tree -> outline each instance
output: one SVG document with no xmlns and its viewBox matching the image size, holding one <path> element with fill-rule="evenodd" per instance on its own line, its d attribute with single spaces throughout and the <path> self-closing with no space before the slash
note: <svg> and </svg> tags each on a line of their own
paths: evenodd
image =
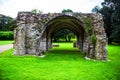
<svg viewBox="0 0 120 80">
<path fill-rule="evenodd" d="M 15 26 L 16 26 L 16 21 L 12 18 L 11 17 L 0 14 L 0 31 L 13 31 Z"/>
<path fill-rule="evenodd" d="M 112 42 L 112 38 L 109 36 L 111 36 L 113 27 L 111 22 L 111 18 L 113 11 L 111 8 L 107 7 L 103 7 L 99 12 L 103 15 L 104 23 L 104 27 L 107 34 L 108 39 L 108 43 L 111 43 Z"/>
<path fill-rule="evenodd" d="M 107 34 L 108 40 L 109 44 L 110 43 L 115 40 L 116 40 L 120 41 L 120 6 L 119 8 L 120 4 L 120 0 L 103 0 L 105 1 L 100 4 L 102 4 L 102 8 L 100 9 L 97 8 L 99 7 L 94 7 L 92 11 L 92 12 L 101 13 L 103 15 L 104 23 L 104 27 Z"/>
<path fill-rule="evenodd" d="M 64 9 L 63 8 L 62 13 L 69 12 L 74 12 L 70 9 Z"/>
<path fill-rule="evenodd" d="M 43 12 L 38 9 L 32 9 L 31 12 L 37 14 L 37 13 L 42 14 Z"/>
<path fill-rule="evenodd" d="M 93 13 L 99 13 L 100 9 L 100 7 L 99 6 L 95 6 L 92 10 Z"/>
<path fill-rule="evenodd" d="M 72 37 L 74 36 L 73 32 L 72 31 L 67 29 L 62 29 L 64 30 L 61 30 L 57 32 L 56 33 L 54 36 L 54 40 L 55 42 L 59 40 L 59 39 L 63 39 L 67 42 L 68 40 L 70 42 Z"/>
<path fill-rule="evenodd" d="M 110 37 L 114 39 L 116 40 L 114 41 L 120 41 L 120 8 L 116 10 L 115 10 L 112 15 L 111 18 L 111 20 L 113 28 L 112 33 Z"/>
</svg>

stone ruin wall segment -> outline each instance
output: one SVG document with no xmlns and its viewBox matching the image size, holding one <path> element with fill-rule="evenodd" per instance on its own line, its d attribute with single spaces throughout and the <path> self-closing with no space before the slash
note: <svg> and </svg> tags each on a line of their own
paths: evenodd
<svg viewBox="0 0 120 80">
<path fill-rule="evenodd" d="M 60 16 L 68 16 L 73 17 L 77 19 L 82 22 L 81 24 L 85 30 L 86 31 L 87 26 L 86 25 L 83 19 L 83 17 L 89 17 L 91 19 L 92 23 L 92 34 L 85 32 L 83 41 L 79 41 L 81 40 L 79 38 L 77 45 L 81 48 L 82 46 L 82 52 L 83 50 L 84 54 L 85 52 L 87 57 L 99 60 L 107 60 L 107 55 L 108 53 L 107 48 L 108 44 L 107 43 L 107 39 L 105 31 L 103 25 L 104 24 L 103 21 L 102 15 L 98 14 L 94 14 L 90 13 L 89 14 L 77 13 L 55 13 L 41 14 L 37 14 L 29 12 L 20 12 L 18 13 L 17 22 L 17 26 L 14 31 L 14 37 L 15 41 L 14 46 L 15 49 L 14 54 L 19 55 L 23 55 L 27 54 L 34 55 L 42 55 L 41 53 L 46 51 L 47 44 L 46 41 L 47 40 L 46 35 L 48 34 L 44 34 L 45 30 L 46 30 L 47 26 L 46 24 L 55 18 L 59 17 Z M 96 35 L 97 40 L 96 38 L 95 46 L 91 43 L 90 38 L 93 33 Z M 52 43 L 47 42 L 50 44 Z M 49 38 L 48 41 L 50 41 Z"/>
</svg>

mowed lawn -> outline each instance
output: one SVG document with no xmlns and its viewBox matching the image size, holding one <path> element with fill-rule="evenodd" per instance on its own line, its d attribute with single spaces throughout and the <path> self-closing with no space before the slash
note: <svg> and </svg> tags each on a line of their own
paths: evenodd
<svg viewBox="0 0 120 80">
<path fill-rule="evenodd" d="M 0 46 L 3 45 L 9 44 L 13 44 L 14 41 L 13 40 L 9 41 L 10 40 L 6 41 L 8 40 L 4 41 L 0 40 Z"/>
<path fill-rule="evenodd" d="M 73 48 L 72 43 L 55 43 L 60 45 L 59 47 L 55 47 L 48 52 L 47 52 L 45 57 L 43 58 L 36 56 L 32 56 L 28 55 L 24 56 L 17 56 L 13 55 L 13 49 L 11 49 L 2 53 L 0 53 L 0 80 L 120 80 L 120 59 L 119 61 L 120 55 L 120 46 L 111 45 L 110 44 L 108 48 L 109 52 L 108 57 L 110 61 L 99 61 L 89 60 L 85 60 L 85 55 L 75 48 Z"/>
</svg>

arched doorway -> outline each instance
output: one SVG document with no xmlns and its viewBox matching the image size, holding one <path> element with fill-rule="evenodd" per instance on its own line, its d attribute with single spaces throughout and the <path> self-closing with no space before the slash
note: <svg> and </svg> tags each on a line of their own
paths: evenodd
<svg viewBox="0 0 120 80">
<path fill-rule="evenodd" d="M 44 28 L 46 28 L 43 34 L 44 39 L 46 35 L 46 50 L 44 51 L 48 51 L 50 47 L 51 49 L 52 46 L 52 42 L 51 44 L 52 40 L 52 39 L 55 33 L 60 30 L 65 29 L 71 30 L 76 36 L 77 38 L 77 43 L 76 44 L 77 48 L 81 49 L 83 52 L 83 48 L 84 36 L 86 33 L 84 27 L 85 27 L 83 22 L 74 17 L 66 15 L 64 15 L 56 17 L 51 20 L 46 24 L 45 25 L 46 27 Z"/>
</svg>

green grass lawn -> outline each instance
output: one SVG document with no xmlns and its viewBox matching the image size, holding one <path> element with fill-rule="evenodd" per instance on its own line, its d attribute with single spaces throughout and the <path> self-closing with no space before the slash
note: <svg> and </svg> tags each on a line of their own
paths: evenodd
<svg viewBox="0 0 120 80">
<path fill-rule="evenodd" d="M 1 41 L 0 39 L 0 47 L 1 45 L 12 44 L 13 42 L 13 40 L 9 41 L 11 40 L 5 41 Z"/>
<path fill-rule="evenodd" d="M 12 55 L 13 53 L 13 49 L 11 49 L 2 53 L 0 53 L 0 80 L 120 80 L 120 59 L 119 61 L 120 53 L 120 46 L 109 45 L 108 49 L 109 51 L 108 58 L 109 56 L 110 61 L 103 61 L 85 60 L 84 58 L 84 54 L 80 52 L 75 48 L 72 47 L 72 43 L 59 43 L 60 47 L 56 47 L 47 52 L 45 57 L 43 58 L 36 56 L 32 56 L 28 55 L 24 56 L 18 56 Z M 56 44 L 58 44 L 57 42 Z"/>
</svg>

